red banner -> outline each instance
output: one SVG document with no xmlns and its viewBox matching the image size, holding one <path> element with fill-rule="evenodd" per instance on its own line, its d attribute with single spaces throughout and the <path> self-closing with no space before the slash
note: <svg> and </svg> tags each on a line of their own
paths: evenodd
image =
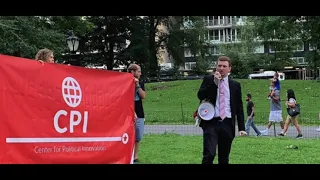
<svg viewBox="0 0 320 180">
<path fill-rule="evenodd" d="M 111 71 L 90 69 L 59 64 L 42 63 L 32 60 L 4 55 L 0 55 L 0 123 L 0 163 L 5 164 L 17 163 L 22 164 L 84 163 L 89 164 L 126 164 L 131 163 L 134 144 L 134 82 L 131 74 Z"/>
</svg>

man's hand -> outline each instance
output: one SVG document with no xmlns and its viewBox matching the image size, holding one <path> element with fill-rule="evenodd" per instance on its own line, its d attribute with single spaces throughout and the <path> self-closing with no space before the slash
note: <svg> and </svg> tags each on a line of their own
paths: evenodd
<svg viewBox="0 0 320 180">
<path fill-rule="evenodd" d="M 248 119 L 251 120 L 252 120 L 252 116 L 249 116 Z"/>
<path fill-rule="evenodd" d="M 134 115 L 134 124 L 138 118 L 136 112 Z"/>
<path fill-rule="evenodd" d="M 136 85 L 139 85 L 139 79 L 138 78 L 134 78 L 134 81 Z"/>
<path fill-rule="evenodd" d="M 274 96 L 275 94 L 273 90 L 270 94 L 270 97 Z"/>
<path fill-rule="evenodd" d="M 214 81 L 217 85 L 219 82 L 219 80 L 223 79 L 222 78 L 221 74 L 217 71 L 213 73 L 214 79 Z"/>
<path fill-rule="evenodd" d="M 244 131 L 239 131 L 239 135 L 242 136 L 246 136 L 248 134 Z"/>
<path fill-rule="evenodd" d="M 40 60 L 37 60 L 43 65 L 44 65 L 44 61 Z"/>
<path fill-rule="evenodd" d="M 289 101 L 286 101 L 285 104 L 288 109 L 289 103 Z"/>
</svg>

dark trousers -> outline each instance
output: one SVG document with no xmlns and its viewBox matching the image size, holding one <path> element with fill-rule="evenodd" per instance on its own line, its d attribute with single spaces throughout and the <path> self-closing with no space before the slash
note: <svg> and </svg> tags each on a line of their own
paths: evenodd
<svg viewBox="0 0 320 180">
<path fill-rule="evenodd" d="M 231 148 L 232 142 L 234 138 L 232 131 L 232 123 L 231 118 L 227 118 L 223 121 L 213 120 L 205 122 L 203 126 L 202 125 L 203 133 L 203 155 L 202 164 L 213 164 L 213 161 L 216 155 L 216 148 L 218 144 L 218 164 L 229 164 L 229 156 Z"/>
</svg>

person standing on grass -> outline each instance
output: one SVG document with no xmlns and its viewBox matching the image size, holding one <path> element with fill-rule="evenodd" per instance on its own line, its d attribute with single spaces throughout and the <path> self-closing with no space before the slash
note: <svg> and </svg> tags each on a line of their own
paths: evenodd
<svg viewBox="0 0 320 180">
<path fill-rule="evenodd" d="M 138 154 L 140 146 L 140 142 L 141 142 L 144 132 L 144 124 L 145 118 L 143 106 L 142 99 L 145 99 L 146 95 L 144 83 L 139 81 L 140 76 L 142 75 L 140 66 L 136 64 L 130 64 L 127 71 L 133 74 L 134 78 L 135 86 L 135 132 L 136 136 L 135 138 L 134 157 L 134 162 L 138 162 Z"/>
<path fill-rule="evenodd" d="M 290 123 L 292 122 L 295 126 L 297 130 L 298 134 L 297 139 L 303 138 L 302 133 L 300 127 L 298 123 L 298 115 L 296 116 L 290 116 L 288 113 L 286 120 L 283 131 L 279 134 L 277 135 L 281 136 L 285 136 L 285 134 L 287 131 Z M 296 98 L 293 90 L 292 89 L 288 89 L 287 92 L 287 99 L 286 104 L 287 108 L 295 107 L 296 105 Z"/>
<path fill-rule="evenodd" d="M 258 135 L 256 136 L 261 136 L 261 133 L 257 128 L 254 123 L 255 110 L 254 109 L 254 104 L 252 100 L 252 96 L 251 94 L 247 94 L 246 96 L 247 106 L 247 121 L 245 126 L 247 135 L 249 136 L 250 132 L 250 127 L 252 127 L 255 132 Z"/>
<path fill-rule="evenodd" d="M 200 101 L 206 100 L 214 105 L 214 117 L 208 121 L 201 120 L 199 125 L 203 131 L 203 151 L 202 164 L 212 164 L 216 155 L 216 149 L 218 149 L 218 164 L 229 164 L 229 156 L 233 140 L 235 136 L 235 122 L 237 119 L 239 133 L 241 137 L 246 135 L 244 121 L 244 115 L 242 98 L 241 87 L 240 83 L 228 77 L 228 75 L 231 70 L 231 59 L 226 56 L 221 56 L 217 59 L 216 66 L 216 71 L 211 75 L 205 76 L 198 91 L 197 96 Z"/>
</svg>

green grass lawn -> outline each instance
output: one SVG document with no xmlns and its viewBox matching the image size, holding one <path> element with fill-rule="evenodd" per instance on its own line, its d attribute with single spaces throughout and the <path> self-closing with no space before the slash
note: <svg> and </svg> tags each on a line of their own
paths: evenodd
<svg viewBox="0 0 320 180">
<path fill-rule="evenodd" d="M 197 92 L 201 84 L 202 80 L 182 80 L 184 81 L 161 82 L 146 84 L 147 96 L 144 103 L 144 106 L 146 114 L 146 124 L 185 124 L 194 123 L 192 116 L 193 112 L 197 109 L 199 102 L 197 98 Z M 285 101 L 287 89 L 292 88 L 295 92 L 297 100 L 301 105 L 301 109 L 300 122 L 305 125 L 308 124 L 320 124 L 318 117 L 318 113 L 320 110 L 320 94 L 318 89 L 320 86 L 319 82 L 308 80 L 285 80 L 281 82 L 281 95 L 283 107 L 283 117 L 286 117 Z M 245 96 L 247 93 L 251 93 L 256 106 L 256 115 L 255 122 L 258 124 L 266 124 L 268 121 L 270 101 L 267 98 L 270 80 L 256 80 L 243 79 L 238 80 L 242 86 L 242 91 L 244 106 L 246 106 Z"/>
<path fill-rule="evenodd" d="M 236 137 L 234 140 L 230 156 L 230 163 L 233 164 L 320 164 L 320 159 L 319 153 L 320 145 L 320 139 L 295 139 L 283 137 Z M 145 135 L 141 144 L 141 148 L 139 155 L 140 164 L 200 164 L 202 156 L 202 136 L 184 136 L 172 134 L 163 134 L 161 135 Z M 298 146 L 298 149 L 286 149 L 289 145 L 294 145 Z M 217 164 L 217 157 L 213 162 Z"/>
</svg>

